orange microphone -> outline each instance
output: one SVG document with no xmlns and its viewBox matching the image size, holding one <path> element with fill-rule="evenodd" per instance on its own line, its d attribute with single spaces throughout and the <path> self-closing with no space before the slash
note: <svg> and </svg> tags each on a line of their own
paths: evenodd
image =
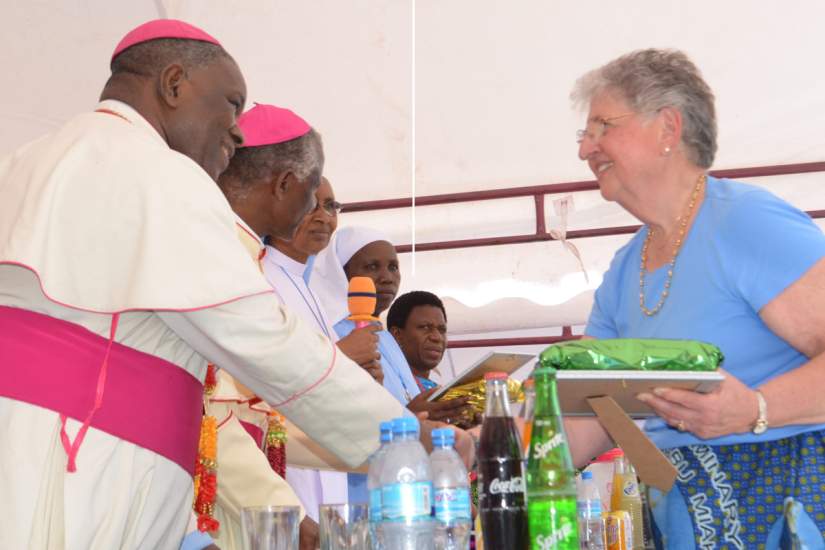
<svg viewBox="0 0 825 550">
<path fill-rule="evenodd" d="M 349 280 L 348 295 L 348 307 L 350 314 L 348 319 L 356 322 L 356 328 L 361 328 L 367 326 L 372 322 L 379 321 L 373 314 L 375 310 L 377 301 L 376 290 L 373 280 L 371 278 L 362 276 L 356 276 Z"/>
</svg>

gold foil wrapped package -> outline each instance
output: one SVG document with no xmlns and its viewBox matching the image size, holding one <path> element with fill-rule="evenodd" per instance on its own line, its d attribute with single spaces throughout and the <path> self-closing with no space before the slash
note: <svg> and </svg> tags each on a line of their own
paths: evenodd
<svg viewBox="0 0 825 550">
<path fill-rule="evenodd" d="M 462 421 L 467 424 L 472 424 L 476 414 L 483 414 L 485 409 L 486 401 L 486 385 L 485 380 L 481 379 L 476 381 L 454 387 L 446 392 L 438 401 L 449 400 L 467 396 L 469 399 L 470 412 L 463 413 L 462 417 Z M 523 402 L 524 396 L 520 383 L 512 379 L 508 378 L 507 383 L 509 402 Z"/>
<path fill-rule="evenodd" d="M 601 340 L 582 340 L 565 342 L 551 346 L 540 354 L 540 362 L 542 366 L 555 368 L 561 370 L 639 370 L 662 371 L 715 371 L 723 363 L 723 354 L 719 348 L 711 344 L 690 340 L 644 339 L 605 339 Z"/>
</svg>

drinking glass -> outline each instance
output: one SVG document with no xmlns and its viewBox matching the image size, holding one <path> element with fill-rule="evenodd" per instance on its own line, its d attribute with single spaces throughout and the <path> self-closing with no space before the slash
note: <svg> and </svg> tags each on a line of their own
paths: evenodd
<svg viewBox="0 0 825 550">
<path fill-rule="evenodd" d="M 242 534 L 244 546 L 244 550 L 298 550 L 300 509 L 296 506 L 260 506 L 243 508 L 241 512 Z"/>
<path fill-rule="evenodd" d="M 369 550 L 369 527 L 368 508 L 367 504 L 328 504 L 319 506 L 319 515 L 320 545 L 321 550 Z"/>
</svg>

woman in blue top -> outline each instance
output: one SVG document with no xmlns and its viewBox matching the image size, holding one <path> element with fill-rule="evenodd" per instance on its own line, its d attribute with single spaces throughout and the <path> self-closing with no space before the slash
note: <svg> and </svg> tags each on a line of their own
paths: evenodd
<svg viewBox="0 0 825 550">
<path fill-rule="evenodd" d="M 713 94 L 692 62 L 681 52 L 669 50 L 635 51 L 581 77 L 571 97 L 589 111 L 585 130 L 579 131 L 579 155 L 596 175 L 603 198 L 617 202 L 645 224 L 616 254 L 598 291 L 585 333 L 594 339 L 623 337 L 692 339 L 715 343 L 725 355 L 726 378 L 716 391 L 705 395 L 677 389 L 660 389 L 637 396 L 659 415 L 645 423 L 645 432 L 678 468 L 677 486 L 667 495 L 653 495 L 655 532 L 668 548 L 776 548 L 795 537 L 810 547 L 824 547 L 825 513 L 825 403 L 821 396 L 825 378 L 825 237 L 807 215 L 761 188 L 706 175 L 716 153 L 716 125 Z M 594 420 L 571 420 L 569 433 L 577 463 L 611 446 L 608 436 Z"/>
</svg>

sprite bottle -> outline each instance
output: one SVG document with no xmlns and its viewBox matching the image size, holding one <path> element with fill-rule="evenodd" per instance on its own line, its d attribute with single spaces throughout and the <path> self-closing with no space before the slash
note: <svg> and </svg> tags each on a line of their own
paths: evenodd
<svg viewBox="0 0 825 550">
<path fill-rule="evenodd" d="M 533 373 L 536 395 L 532 433 L 530 441 L 527 474 L 527 493 L 530 546 L 532 550 L 579 550 L 577 519 L 577 496 L 575 482 L 575 473 L 565 434 L 557 396 L 555 370 L 551 368 L 538 368 Z"/>
</svg>

